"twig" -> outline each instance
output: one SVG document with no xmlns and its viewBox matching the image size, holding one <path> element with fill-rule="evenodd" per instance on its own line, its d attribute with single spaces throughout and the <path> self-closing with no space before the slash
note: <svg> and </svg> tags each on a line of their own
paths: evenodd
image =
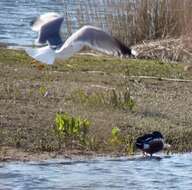
<svg viewBox="0 0 192 190">
<path fill-rule="evenodd" d="M 150 76 L 128 76 L 128 78 L 132 78 L 135 79 L 133 78 L 140 79 L 153 79 L 162 81 L 166 81 L 181 82 L 192 82 L 192 80 L 186 79 L 171 78 L 156 77 Z"/>
</svg>

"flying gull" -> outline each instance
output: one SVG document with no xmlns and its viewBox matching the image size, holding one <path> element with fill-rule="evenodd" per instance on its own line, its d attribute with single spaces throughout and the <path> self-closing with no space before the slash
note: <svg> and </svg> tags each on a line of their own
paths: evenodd
<svg viewBox="0 0 192 190">
<path fill-rule="evenodd" d="M 134 50 L 128 47 L 118 40 L 107 33 L 96 27 L 87 25 L 82 27 L 74 33 L 64 42 L 62 38 L 62 25 L 64 21 L 64 17 L 56 13 L 46 13 L 35 19 L 31 23 L 32 30 L 38 32 L 38 37 L 35 43 L 42 44 L 49 44 L 45 46 L 38 48 L 27 48 L 26 51 L 30 56 L 39 61 L 46 64 L 53 64 L 56 59 L 60 59 L 65 60 L 72 56 L 76 53 L 80 51 L 84 47 L 88 47 L 94 50 L 111 55 L 123 57 L 132 55 L 137 57 L 137 52 Z"/>
</svg>

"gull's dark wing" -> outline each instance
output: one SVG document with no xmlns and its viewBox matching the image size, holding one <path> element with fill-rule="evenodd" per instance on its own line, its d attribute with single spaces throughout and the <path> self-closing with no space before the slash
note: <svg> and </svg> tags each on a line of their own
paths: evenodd
<svg viewBox="0 0 192 190">
<path fill-rule="evenodd" d="M 63 46 L 59 51 L 61 51 L 65 48 L 79 42 L 95 50 L 108 54 L 118 55 L 120 56 L 121 55 L 125 56 L 126 55 L 131 55 L 131 49 L 104 31 L 96 27 L 90 26 L 85 26 L 83 27 L 71 35 L 65 42 Z"/>
<path fill-rule="evenodd" d="M 38 41 L 38 43 L 44 44 L 44 43 L 48 42 L 50 46 L 55 47 L 61 46 L 63 43 L 62 39 L 60 35 L 60 29 L 63 22 L 64 17 L 59 17 L 47 23 L 42 26 L 39 32 Z"/>
</svg>

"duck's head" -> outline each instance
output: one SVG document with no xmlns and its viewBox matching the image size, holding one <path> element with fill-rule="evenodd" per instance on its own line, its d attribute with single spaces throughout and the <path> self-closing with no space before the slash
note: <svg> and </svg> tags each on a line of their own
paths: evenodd
<svg viewBox="0 0 192 190">
<path fill-rule="evenodd" d="M 163 135 L 158 131 L 155 131 L 151 134 L 155 137 L 153 138 L 159 138 L 164 139 Z"/>
</svg>

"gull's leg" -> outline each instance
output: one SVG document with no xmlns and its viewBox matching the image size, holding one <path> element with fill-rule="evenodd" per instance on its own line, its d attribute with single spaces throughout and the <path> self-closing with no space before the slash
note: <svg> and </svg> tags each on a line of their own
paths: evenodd
<svg viewBox="0 0 192 190">
<path fill-rule="evenodd" d="M 40 64 L 39 62 L 34 59 L 31 61 L 31 64 L 35 66 L 38 70 L 41 70 L 45 67 L 44 64 Z"/>
<path fill-rule="evenodd" d="M 39 64 L 35 67 L 39 70 L 43 70 L 45 66 L 43 65 L 45 64 Z"/>
<path fill-rule="evenodd" d="M 31 65 L 35 65 L 38 64 L 36 60 L 34 58 L 31 62 Z"/>
</svg>

